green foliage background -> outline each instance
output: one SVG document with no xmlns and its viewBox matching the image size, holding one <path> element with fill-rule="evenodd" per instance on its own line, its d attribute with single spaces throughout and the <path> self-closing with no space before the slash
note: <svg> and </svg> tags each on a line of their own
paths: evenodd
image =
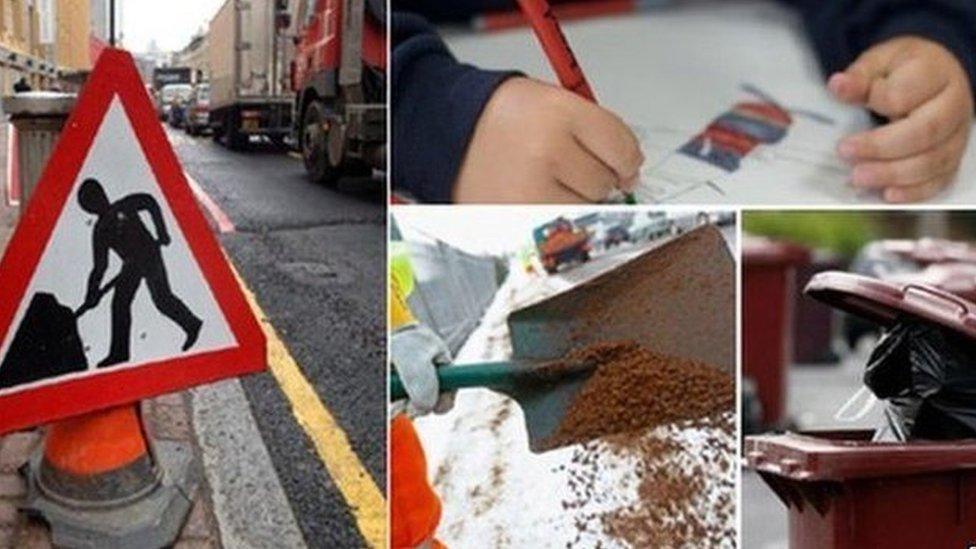
<svg viewBox="0 0 976 549">
<path fill-rule="evenodd" d="M 815 211 L 776 212 L 772 211 L 752 211 L 743 213 L 743 228 L 746 233 L 786 240 L 814 248 L 827 249 L 845 257 L 852 257 L 865 243 L 880 237 L 878 224 L 871 216 L 856 212 Z"/>
</svg>

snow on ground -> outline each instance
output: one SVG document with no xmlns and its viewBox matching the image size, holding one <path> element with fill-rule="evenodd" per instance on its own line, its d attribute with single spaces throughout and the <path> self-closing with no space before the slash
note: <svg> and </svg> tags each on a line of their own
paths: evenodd
<svg viewBox="0 0 976 549">
<path fill-rule="evenodd" d="M 596 493 L 613 494 L 603 501 L 593 500 L 579 509 L 564 510 L 562 502 L 579 500 L 571 490 L 567 470 L 573 470 L 572 457 L 579 447 L 567 447 L 540 454 L 529 452 L 523 414 L 518 404 L 508 398 L 487 390 L 458 391 L 454 408 L 446 415 L 421 417 L 415 422 L 427 453 L 429 473 L 445 508 L 437 537 L 451 547 L 566 547 L 570 542 L 579 547 L 618 547 L 622 544 L 589 531 L 579 538 L 575 520 L 582 514 L 613 510 L 636 501 L 637 481 L 633 465 L 625 458 L 602 452 L 599 460 L 607 473 L 597 479 Z M 507 359 L 512 355 L 506 318 L 510 312 L 564 290 L 639 253 L 639 248 L 629 248 L 556 276 L 527 274 L 515 263 L 480 324 L 456 356 L 455 364 Z M 682 469 L 690 471 L 698 467 L 712 479 L 722 475 L 734 486 L 734 467 L 724 471 L 706 460 L 706 430 L 663 427 L 653 434 L 679 431 L 672 436 L 686 447 Z M 722 492 L 716 482 L 702 499 L 714 502 Z"/>
</svg>

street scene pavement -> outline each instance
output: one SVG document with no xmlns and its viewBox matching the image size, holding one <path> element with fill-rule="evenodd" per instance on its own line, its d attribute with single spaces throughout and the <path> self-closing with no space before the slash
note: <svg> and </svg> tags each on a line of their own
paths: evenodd
<svg viewBox="0 0 976 549">
<path fill-rule="evenodd" d="M 344 432 L 360 466 L 369 474 L 368 478 L 333 478 L 315 439 L 326 434 L 303 427 L 296 416 L 298 405 L 282 386 L 283 378 L 265 375 L 241 379 L 240 384 L 291 511 L 308 545 L 318 547 L 359 545 L 363 543 L 357 514 L 378 514 L 368 520 L 385 520 L 385 509 L 355 509 L 362 502 L 347 502 L 343 497 L 344 483 L 372 483 L 374 492 L 385 486 L 385 419 L 375 412 L 384 406 L 385 303 L 376 299 L 376 280 L 382 280 L 385 270 L 385 227 L 384 186 L 381 178 L 341 182 L 332 189 L 307 182 L 300 160 L 276 150 L 264 151 L 259 144 L 248 155 L 231 152 L 206 139 L 192 139 L 174 132 L 172 141 L 186 171 L 223 210 L 236 229 L 221 235 L 222 244 L 284 343 L 321 405 L 330 411 L 336 424 L 311 426 Z M 235 509 L 227 518 L 247 524 L 250 520 L 245 509 Z M 224 468 L 227 448 L 221 448 L 221 460 L 214 460 L 214 468 Z M 252 488 L 245 485 L 235 487 L 243 495 Z M 246 497 L 261 500 L 260 494 L 246 493 Z"/>
<path fill-rule="evenodd" d="M 204 386 L 144 403 L 146 422 L 159 439 L 174 438 L 192 443 L 202 482 L 178 547 L 355 547 L 371 545 L 385 537 L 385 417 L 375 411 L 385 409 L 385 318 L 383 301 L 376 298 L 376 281 L 385 278 L 385 214 L 382 176 L 340 181 L 333 187 L 308 183 L 300 160 L 280 148 L 254 142 L 246 152 L 231 152 L 206 137 L 191 137 L 167 127 L 168 135 L 204 210 L 245 291 L 253 293 L 255 311 L 268 338 L 269 372 Z M 0 438 L 0 547 L 49 547 L 46 527 L 15 512 L 25 490 L 17 470 L 39 443 L 40 429 Z M 17 214 L 5 201 L 0 211 L 0 241 L 6 241 Z"/>
</svg>

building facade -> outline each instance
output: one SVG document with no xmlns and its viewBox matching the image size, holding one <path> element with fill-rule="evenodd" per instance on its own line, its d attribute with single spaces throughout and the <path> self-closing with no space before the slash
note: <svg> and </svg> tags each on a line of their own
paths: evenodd
<svg viewBox="0 0 976 549">
<path fill-rule="evenodd" d="M 193 37 L 185 48 L 174 55 L 173 66 L 188 67 L 192 69 L 192 74 L 193 82 L 200 82 L 209 81 L 210 73 L 208 49 L 209 43 L 208 34 L 204 32 L 200 32 Z"/>
<path fill-rule="evenodd" d="M 56 15 L 57 36 L 55 48 L 56 61 L 61 71 L 85 71 L 91 68 L 90 50 L 91 28 L 90 6 L 88 2 L 73 0 L 57 0 Z"/>
<path fill-rule="evenodd" d="M 89 2 L 73 0 L 0 0 L 0 95 L 12 94 L 14 85 L 23 79 L 34 89 L 47 89 L 63 86 L 66 75 L 91 70 L 90 48 L 91 20 Z"/>
<path fill-rule="evenodd" d="M 11 93 L 15 83 L 23 78 L 34 88 L 49 86 L 57 78 L 57 68 L 51 56 L 53 49 L 53 36 L 42 36 L 42 30 L 50 31 L 53 14 L 52 2 L 42 2 L 38 0 L 0 0 L 0 93 L 5 94 Z M 43 38 L 47 38 L 46 44 Z"/>
</svg>

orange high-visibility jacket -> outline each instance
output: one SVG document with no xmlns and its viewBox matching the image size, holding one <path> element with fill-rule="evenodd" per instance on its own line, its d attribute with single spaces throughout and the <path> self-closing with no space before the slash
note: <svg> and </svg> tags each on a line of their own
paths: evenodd
<svg viewBox="0 0 976 549">
<path fill-rule="evenodd" d="M 390 443 L 391 467 L 391 540 L 394 549 L 414 549 L 420 547 L 442 547 L 434 538 L 441 516 L 441 503 L 428 481 L 426 460 L 422 446 L 411 421 L 405 414 L 399 414 L 392 420 Z"/>
<path fill-rule="evenodd" d="M 390 439 L 391 473 L 391 541 L 394 549 L 443 548 L 434 538 L 441 516 L 441 503 L 428 480 L 426 459 L 420 440 L 410 419 L 404 414 L 399 414 L 392 420 Z M 393 257 L 390 281 L 390 313 L 391 328 L 395 330 L 416 321 L 407 305 L 407 297 L 413 286 L 412 272 L 406 257 Z"/>
</svg>

